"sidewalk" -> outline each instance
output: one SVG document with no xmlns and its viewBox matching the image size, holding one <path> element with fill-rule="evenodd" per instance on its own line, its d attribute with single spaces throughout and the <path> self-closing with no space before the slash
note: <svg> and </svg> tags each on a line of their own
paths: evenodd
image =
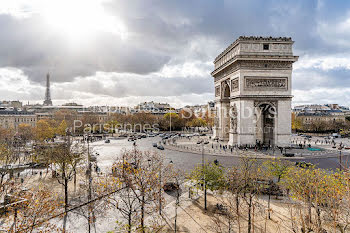
<svg viewBox="0 0 350 233">
<path fill-rule="evenodd" d="M 223 144 L 216 142 L 210 140 L 206 137 L 198 137 L 189 139 L 185 138 L 181 138 L 176 140 L 171 139 L 166 141 L 164 145 L 165 148 L 171 150 L 185 152 L 189 153 L 202 154 L 202 151 L 205 155 L 218 156 L 225 156 L 242 158 L 243 157 L 249 157 L 259 159 L 272 159 L 277 158 L 281 159 L 296 160 L 312 158 L 328 158 L 337 157 L 340 155 L 335 151 L 322 148 L 322 151 L 311 151 L 307 149 L 288 149 L 286 153 L 294 154 L 294 157 L 285 157 L 279 149 L 275 149 L 261 150 L 259 151 L 252 149 L 243 150 L 235 148 L 229 148 L 223 149 Z M 198 144 L 196 143 L 201 140 L 208 141 L 208 144 Z M 343 155 L 349 154 L 347 152 L 343 152 Z"/>
<path fill-rule="evenodd" d="M 204 210 L 204 200 L 202 196 L 191 201 L 189 200 L 185 203 L 180 202 L 180 205 L 178 209 L 177 222 L 177 232 L 201 232 L 211 233 L 218 232 L 219 228 L 223 232 L 228 229 L 228 220 L 225 215 L 221 215 L 216 206 L 218 203 L 227 206 L 228 196 L 212 194 L 210 191 L 207 197 L 207 210 Z M 253 210 L 253 229 L 257 232 L 293 232 L 288 205 L 292 204 L 282 200 L 271 199 L 270 209 L 271 217 L 271 221 L 267 217 L 267 203 L 265 196 L 259 196 L 255 201 L 256 211 Z M 246 232 L 247 226 L 247 211 L 244 205 L 244 201 L 241 199 L 240 214 L 240 225 L 242 232 Z M 174 232 L 174 224 L 175 220 L 174 215 L 167 215 L 167 223 L 160 232 Z M 231 232 L 238 232 L 238 227 L 236 219 L 231 219 Z M 172 206 L 172 212 L 174 212 L 174 207 Z"/>
</svg>

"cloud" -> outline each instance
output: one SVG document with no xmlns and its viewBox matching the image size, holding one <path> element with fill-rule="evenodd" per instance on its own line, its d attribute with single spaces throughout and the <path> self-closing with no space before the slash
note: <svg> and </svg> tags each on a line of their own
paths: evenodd
<svg viewBox="0 0 350 233">
<path fill-rule="evenodd" d="M 160 102 L 166 101 L 178 107 L 184 104 L 189 104 L 204 103 L 210 101 L 213 97 L 213 85 L 211 76 L 203 77 L 190 76 L 184 77 L 176 77 L 164 78 L 162 73 L 153 73 L 146 76 L 142 75 L 127 73 L 101 72 L 96 72 L 93 76 L 81 77 L 77 77 L 73 80 L 69 82 L 57 82 L 51 84 L 51 94 L 54 104 L 62 104 L 68 102 L 77 102 L 82 104 L 91 105 L 107 104 L 112 105 L 133 106 L 139 102 L 150 101 L 152 100 Z M 31 81 L 21 70 L 9 67 L 0 69 L 0 79 L 4 85 L 1 85 L 0 90 L 2 98 L 9 99 L 27 100 L 33 103 L 41 103 L 44 97 L 45 89 L 42 85 Z"/>
<path fill-rule="evenodd" d="M 344 88 L 320 88 L 308 90 L 295 90 L 293 91 L 294 97 L 293 101 L 294 105 L 309 104 L 331 104 L 336 103 L 347 106 L 350 101 L 350 88 L 346 87 L 342 87 Z"/>
<path fill-rule="evenodd" d="M 349 11 L 342 17 L 336 21 L 335 22 L 323 21 L 319 22 L 318 25 L 317 30 L 319 34 L 325 43 L 330 44 L 333 46 L 337 46 L 343 49 L 345 49 L 344 48 L 348 50 L 350 47 L 350 42 L 348 39 L 350 36 L 350 11 Z"/>
<path fill-rule="evenodd" d="M 194 76 L 188 77 L 180 77 L 165 78 L 159 73 L 154 73 L 147 75 L 141 75 L 126 73 L 115 73 L 97 72 L 95 75 L 86 77 L 76 77 L 72 82 L 56 83 L 52 85 L 52 95 L 59 99 L 72 98 L 72 92 L 88 93 L 98 95 L 103 95 L 122 98 L 124 97 L 137 96 L 141 97 L 146 96 L 161 96 L 165 97 L 170 96 L 177 96 L 194 94 L 211 93 L 213 92 L 213 81 L 210 76 L 204 77 L 198 77 Z"/>
<path fill-rule="evenodd" d="M 345 69 L 350 70 L 350 57 L 347 56 L 350 54 L 335 54 L 333 55 L 326 56 L 324 55 L 311 57 L 311 56 L 306 55 L 300 58 L 300 59 L 294 66 L 295 70 L 315 68 L 320 70 L 325 71 L 337 69 Z"/>
<path fill-rule="evenodd" d="M 175 1 L 153 0 L 146 1 L 138 0 L 99 0 L 83 1 L 53 0 L 49 3 L 45 0 L 3 0 L 0 9 L 0 26 L 2 34 L 0 38 L 0 80 L 3 85 L 1 90 L 2 98 L 29 100 L 39 100 L 43 98 L 46 72 L 50 72 L 52 79 L 52 95 L 57 104 L 72 101 L 96 104 L 109 102 L 132 104 L 145 99 L 175 102 L 173 104 L 200 103 L 213 99 L 213 78 L 209 76 L 213 68 L 212 62 L 217 55 L 240 35 L 283 36 L 290 36 L 295 40 L 294 51 L 301 59 L 294 65 L 293 82 L 293 91 L 296 101 L 325 101 L 344 102 L 344 98 L 333 90 L 346 90 L 345 86 L 350 85 L 350 44 L 348 39 L 350 35 L 350 3 L 334 0 L 305 1 L 301 0 L 277 2 L 273 0 L 233 1 L 225 0 L 211 1 L 181 0 Z M 79 28 L 83 18 L 87 20 L 83 28 Z M 117 31 L 111 30 L 111 25 L 116 25 Z M 23 81 L 10 81 L 16 77 Z M 55 7 L 55 12 L 50 13 L 50 9 Z"/>
<path fill-rule="evenodd" d="M 43 98 L 39 93 L 44 93 L 44 87 L 38 84 L 31 82 L 28 77 L 24 75 L 22 71 L 18 69 L 9 67 L 7 68 L 0 68 L 0 78 L 1 82 L 0 89 L 1 97 L 2 99 L 19 100 L 39 100 Z"/>
</svg>

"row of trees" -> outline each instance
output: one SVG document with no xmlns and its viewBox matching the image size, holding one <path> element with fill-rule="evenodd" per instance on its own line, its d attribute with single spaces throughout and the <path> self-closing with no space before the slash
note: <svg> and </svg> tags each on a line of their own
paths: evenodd
<svg viewBox="0 0 350 233">
<path fill-rule="evenodd" d="M 0 128 L 0 141 L 13 141 L 14 136 L 22 142 L 26 142 L 32 140 L 40 141 L 49 140 L 57 136 L 63 136 L 67 135 L 67 131 L 80 135 L 84 133 L 84 129 L 86 125 L 90 125 L 93 132 L 99 133 L 106 132 L 113 133 L 117 130 L 132 130 L 142 132 L 145 130 L 169 130 L 170 128 L 173 130 L 181 130 L 186 127 L 206 127 L 211 128 L 213 125 L 213 117 L 207 112 L 199 116 L 182 111 L 179 114 L 175 113 L 168 113 L 164 115 L 155 115 L 148 113 L 139 113 L 128 115 L 113 113 L 103 120 L 99 119 L 98 115 L 91 113 L 87 113 L 78 117 L 77 112 L 66 110 L 56 111 L 52 119 L 42 119 L 38 121 L 35 127 L 33 127 L 28 124 L 23 123 L 19 125 L 17 129 L 10 129 Z M 74 130 L 74 120 L 81 120 L 81 127 L 76 127 Z"/>
<path fill-rule="evenodd" d="M 67 110 L 62 110 L 55 112 L 53 119 L 57 122 L 65 121 L 68 127 L 72 128 L 74 124 L 74 120 L 81 120 L 83 126 L 87 124 L 93 125 L 96 124 L 107 124 L 113 128 L 119 125 L 123 127 L 130 124 L 133 129 L 135 125 L 153 125 L 157 124 L 160 130 L 169 130 L 171 125 L 172 129 L 176 129 L 179 130 L 185 127 L 199 127 L 203 126 L 212 127 L 214 118 L 213 114 L 207 111 L 199 114 L 196 114 L 193 112 L 183 110 L 178 113 L 169 113 L 162 115 L 157 115 L 149 113 L 143 112 L 128 115 L 116 113 L 109 113 L 102 122 L 98 115 L 91 113 L 85 113 L 79 117 L 76 112 Z M 82 133 L 83 127 L 77 129 L 77 133 Z"/>
<path fill-rule="evenodd" d="M 170 126 L 172 130 L 181 130 L 186 127 L 207 127 L 211 128 L 213 125 L 213 117 L 207 112 L 199 117 L 194 114 L 190 114 L 182 110 L 179 114 L 175 113 L 167 113 L 163 115 L 159 115 L 159 116 L 148 113 L 137 113 L 132 115 L 114 114 L 110 117 L 117 122 L 122 125 L 127 125 L 129 124 L 133 126 L 136 125 L 143 125 L 148 124 L 152 126 L 155 125 L 157 126 L 159 130 L 170 130 Z"/>
<path fill-rule="evenodd" d="M 197 187 L 203 190 L 206 196 L 206 190 L 216 191 L 216 197 L 220 198 L 225 210 L 225 214 L 218 214 L 213 217 L 213 221 L 217 224 L 212 228 L 217 232 L 234 232 L 233 226 L 236 226 L 235 231 L 242 232 L 253 232 L 254 218 L 257 214 L 267 222 L 271 219 L 271 212 L 270 201 L 272 195 L 282 195 L 294 201 L 286 207 L 289 214 L 288 224 L 293 232 L 348 232 L 350 224 L 350 177 L 348 172 L 340 171 L 329 171 L 313 167 L 303 168 L 297 167 L 287 161 L 273 160 L 262 163 L 254 159 L 246 158 L 242 158 L 239 167 L 228 169 L 214 163 L 207 163 L 199 166 L 190 173 L 190 179 Z M 268 195 L 268 203 L 265 207 L 261 198 L 262 194 Z M 206 197 L 204 196 L 204 209 L 207 209 Z"/>
<path fill-rule="evenodd" d="M 19 125 L 17 130 L 10 128 L 8 129 L 0 128 L 0 142 L 7 142 L 12 143 L 17 141 L 23 143 L 33 140 L 40 142 L 54 138 L 56 136 L 65 136 L 68 125 L 64 119 L 60 122 L 53 120 L 47 119 L 43 119 L 38 121 L 35 127 L 32 127 L 31 125 L 23 123 Z"/>
</svg>

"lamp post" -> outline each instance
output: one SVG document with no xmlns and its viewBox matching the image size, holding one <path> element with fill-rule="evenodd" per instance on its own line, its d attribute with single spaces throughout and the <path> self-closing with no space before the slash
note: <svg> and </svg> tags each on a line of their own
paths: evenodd
<svg viewBox="0 0 350 233">
<path fill-rule="evenodd" d="M 90 151 L 89 144 L 90 140 L 90 136 L 88 133 L 86 136 L 87 146 L 87 150 L 88 156 L 87 154 L 88 162 L 87 176 L 88 182 L 88 202 L 90 202 L 92 197 L 92 169 Z M 88 232 L 90 233 L 91 231 L 91 216 L 92 208 L 91 204 L 89 204 L 88 209 Z"/>
<path fill-rule="evenodd" d="M 171 115 L 172 111 L 170 107 L 170 134 L 171 132 Z"/>
<path fill-rule="evenodd" d="M 204 160 L 204 145 L 203 141 L 201 142 L 200 143 L 202 147 L 201 153 L 202 155 L 202 164 L 203 180 L 204 196 L 204 209 L 207 210 L 207 197 L 206 182 L 205 171 L 204 167 L 205 169 Z"/>
<path fill-rule="evenodd" d="M 342 147 L 339 147 L 339 168 L 341 172 L 342 169 Z"/>
<path fill-rule="evenodd" d="M 159 172 L 159 215 L 162 215 L 162 164 L 161 164 Z M 149 166 L 150 166 L 151 160 L 152 159 L 148 159 Z M 172 162 L 171 158 L 169 164 L 173 165 L 173 160 Z M 164 159 L 169 159 L 167 158 L 166 158 Z"/>
</svg>

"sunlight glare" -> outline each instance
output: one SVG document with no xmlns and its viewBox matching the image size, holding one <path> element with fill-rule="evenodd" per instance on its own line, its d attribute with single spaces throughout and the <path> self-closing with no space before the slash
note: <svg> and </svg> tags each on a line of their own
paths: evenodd
<svg viewBox="0 0 350 233">
<path fill-rule="evenodd" d="M 120 36 L 123 40 L 126 39 L 126 29 L 121 20 L 114 16 L 108 15 L 101 4 L 106 0 L 91 0 L 87 1 L 81 0 L 76 0 L 72 1 L 68 0 L 61 0 L 59 1 L 46 1 L 47 3 L 43 6 L 41 14 L 48 25 L 51 29 L 59 32 L 70 39 L 77 40 L 102 32 L 112 33 Z"/>
</svg>

